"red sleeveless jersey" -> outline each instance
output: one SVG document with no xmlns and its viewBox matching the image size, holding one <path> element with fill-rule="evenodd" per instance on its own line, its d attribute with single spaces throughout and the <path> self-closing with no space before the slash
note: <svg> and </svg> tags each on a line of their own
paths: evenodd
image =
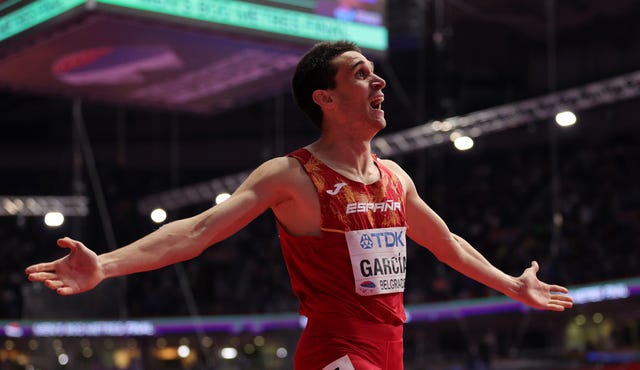
<svg viewBox="0 0 640 370">
<path fill-rule="evenodd" d="M 322 231 L 321 236 L 296 236 L 288 234 L 279 224 L 279 235 L 284 258 L 289 272 L 292 288 L 300 302 L 300 314 L 313 318 L 314 314 L 337 314 L 378 323 L 400 325 L 406 319 L 403 304 L 403 295 L 406 264 L 406 231 L 404 191 L 399 178 L 372 156 L 381 174 L 379 181 L 369 185 L 350 180 L 333 170 L 317 159 L 307 149 L 300 149 L 288 155 L 299 161 L 311 179 L 317 191 L 321 207 Z"/>
</svg>

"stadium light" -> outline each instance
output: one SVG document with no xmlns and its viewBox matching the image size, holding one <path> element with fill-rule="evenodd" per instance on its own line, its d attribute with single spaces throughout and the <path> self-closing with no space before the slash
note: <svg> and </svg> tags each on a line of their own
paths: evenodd
<svg viewBox="0 0 640 370">
<path fill-rule="evenodd" d="M 564 127 L 571 126 L 575 124 L 577 120 L 576 116 L 573 112 L 569 111 L 563 111 L 556 114 L 555 119 L 556 122 L 559 126 Z"/>
<path fill-rule="evenodd" d="M 186 345 L 180 345 L 177 350 L 177 353 L 180 358 L 186 358 L 190 355 L 191 351 L 191 349 Z"/>
<path fill-rule="evenodd" d="M 230 360 L 236 358 L 238 353 L 236 349 L 232 347 L 223 347 L 220 352 L 220 356 L 224 359 Z"/>
<path fill-rule="evenodd" d="M 288 353 L 287 349 L 284 347 L 278 347 L 276 351 L 276 356 L 281 359 L 283 359 L 287 357 Z"/>
<path fill-rule="evenodd" d="M 44 219 L 44 223 L 49 227 L 57 227 L 61 226 L 64 222 L 65 218 L 63 214 L 59 212 L 49 212 L 45 215 Z"/>
<path fill-rule="evenodd" d="M 225 201 L 230 198 L 231 195 L 229 193 L 225 192 L 218 194 L 215 199 L 215 203 L 218 204 L 219 204 Z"/>
<path fill-rule="evenodd" d="M 474 142 L 473 139 L 467 136 L 460 136 L 453 141 L 455 148 L 461 151 L 465 151 L 470 149 L 474 146 Z"/>
<path fill-rule="evenodd" d="M 156 208 L 150 213 L 150 217 L 154 223 L 160 223 L 164 222 L 167 218 L 167 214 L 165 210 L 160 208 Z"/>
</svg>

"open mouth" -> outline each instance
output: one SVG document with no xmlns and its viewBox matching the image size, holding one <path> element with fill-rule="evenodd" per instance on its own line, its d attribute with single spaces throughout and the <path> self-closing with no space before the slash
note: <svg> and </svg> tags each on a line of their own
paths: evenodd
<svg viewBox="0 0 640 370">
<path fill-rule="evenodd" d="M 370 106 L 375 110 L 381 110 L 381 106 L 384 99 L 383 97 L 377 97 L 370 102 Z"/>
</svg>

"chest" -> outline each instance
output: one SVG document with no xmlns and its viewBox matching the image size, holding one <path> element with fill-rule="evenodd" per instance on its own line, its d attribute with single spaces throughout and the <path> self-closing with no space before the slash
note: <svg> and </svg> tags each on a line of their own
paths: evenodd
<svg viewBox="0 0 640 370">
<path fill-rule="evenodd" d="M 329 181 L 325 178 L 318 179 L 312 176 L 320 209 L 321 227 L 326 230 L 335 230 L 346 231 L 372 228 L 401 226 L 405 225 L 404 198 L 402 187 L 387 176 L 382 176 L 380 181 L 367 185 L 340 177 L 334 178 Z"/>
</svg>

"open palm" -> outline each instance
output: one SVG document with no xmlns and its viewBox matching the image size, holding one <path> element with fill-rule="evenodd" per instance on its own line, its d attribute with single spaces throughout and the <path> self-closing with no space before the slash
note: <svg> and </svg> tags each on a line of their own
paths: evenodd
<svg viewBox="0 0 640 370">
<path fill-rule="evenodd" d="M 68 295 L 77 294 L 92 289 L 104 279 L 98 262 L 98 258 L 96 254 L 80 242 L 69 238 L 62 238 L 57 241 L 58 246 L 69 249 L 69 254 L 55 261 L 36 264 L 28 267 L 25 271 L 30 281 L 38 282 L 42 282 L 49 288 L 61 295 Z"/>
<path fill-rule="evenodd" d="M 534 261 L 517 279 L 522 283 L 522 288 L 513 298 L 534 308 L 546 310 L 558 311 L 562 311 L 573 306 L 573 301 L 571 297 L 567 295 L 568 291 L 567 288 L 557 285 L 550 285 L 539 280 L 536 275 L 539 269 L 538 263 Z"/>
</svg>

